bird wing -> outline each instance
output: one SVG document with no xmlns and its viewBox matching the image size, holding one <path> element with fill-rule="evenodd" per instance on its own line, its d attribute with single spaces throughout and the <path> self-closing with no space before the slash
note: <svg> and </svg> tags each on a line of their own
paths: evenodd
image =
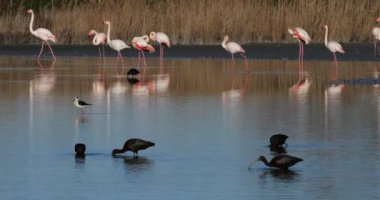
<svg viewBox="0 0 380 200">
<path fill-rule="evenodd" d="M 373 35 L 374 35 L 375 39 L 380 40 L 380 28 L 378 27 L 374 27 L 372 31 Z"/>
<path fill-rule="evenodd" d="M 53 42 L 56 42 L 57 40 L 55 36 L 47 29 L 43 28 L 39 28 L 35 30 L 37 36 L 41 38 L 43 40 L 49 40 Z"/>
<path fill-rule="evenodd" d="M 93 105 L 80 100 L 78 100 L 78 104 L 81 105 Z"/>
<path fill-rule="evenodd" d="M 245 53 L 244 49 L 238 44 L 235 42 L 228 42 L 226 45 L 228 51 L 229 51 L 234 54 L 235 53 L 239 52 L 244 53 Z"/>
<path fill-rule="evenodd" d="M 125 48 L 130 48 L 130 46 L 128 46 L 124 41 L 117 39 L 113 39 L 115 40 L 111 40 L 110 45 L 111 47 L 121 50 Z"/>
<path fill-rule="evenodd" d="M 338 42 L 334 41 L 330 41 L 329 43 L 328 41 L 327 47 L 331 50 L 329 51 L 336 52 L 344 53 L 344 51 L 342 47 Z"/>
<path fill-rule="evenodd" d="M 299 39 L 304 40 L 302 41 L 306 44 L 309 44 L 311 41 L 311 39 L 307 32 L 303 29 L 299 27 L 296 27 L 295 29 L 297 33 L 296 33 L 299 37 Z"/>
<path fill-rule="evenodd" d="M 170 42 L 169 38 L 165 33 L 161 32 L 157 32 L 156 34 L 157 42 L 164 44 L 168 47 L 170 47 Z"/>
</svg>

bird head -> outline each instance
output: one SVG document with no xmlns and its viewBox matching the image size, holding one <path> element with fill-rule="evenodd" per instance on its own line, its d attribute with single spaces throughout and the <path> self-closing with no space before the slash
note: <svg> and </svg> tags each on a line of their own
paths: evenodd
<svg viewBox="0 0 380 200">
<path fill-rule="evenodd" d="M 224 41 L 225 39 L 227 41 L 229 38 L 228 34 L 227 36 L 226 34 L 224 37 Z"/>
<path fill-rule="evenodd" d="M 79 100 L 79 97 L 75 97 L 74 96 L 73 101 Z"/>
<path fill-rule="evenodd" d="M 95 37 L 96 31 L 95 30 L 91 30 L 88 34 L 88 38 L 91 40 Z"/>
<path fill-rule="evenodd" d="M 328 26 L 326 25 L 322 26 L 325 28 L 323 29 L 328 29 Z"/>
<path fill-rule="evenodd" d="M 156 32 L 151 32 L 150 35 L 150 39 L 154 41 L 156 40 Z"/>
<path fill-rule="evenodd" d="M 376 19 L 376 22 L 379 23 L 380 21 L 380 17 Z"/>
<path fill-rule="evenodd" d="M 267 159 L 263 156 L 261 156 L 256 160 L 258 161 L 262 161 L 265 162 L 263 161 Z"/>
<path fill-rule="evenodd" d="M 109 25 L 111 24 L 110 21 L 106 20 L 105 22 L 104 20 L 104 24 Z"/>
<path fill-rule="evenodd" d="M 85 144 L 81 143 L 77 143 L 75 146 L 75 152 L 78 154 L 84 154 L 86 150 L 86 148 Z"/>
<path fill-rule="evenodd" d="M 149 42 L 149 36 L 147 35 L 143 35 L 141 38 L 147 42 Z"/>
<path fill-rule="evenodd" d="M 28 9 L 27 12 L 27 13 L 32 14 L 33 12 L 33 10 L 32 9 Z"/>
</svg>

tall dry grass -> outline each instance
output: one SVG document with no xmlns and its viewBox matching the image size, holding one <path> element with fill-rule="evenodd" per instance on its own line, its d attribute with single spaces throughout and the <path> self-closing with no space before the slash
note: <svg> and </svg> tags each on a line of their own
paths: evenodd
<svg viewBox="0 0 380 200">
<path fill-rule="evenodd" d="M 36 18 L 35 27 L 44 27 L 50 29 L 58 38 L 60 44 L 88 44 L 87 34 L 90 29 L 105 31 L 104 20 L 110 20 L 112 24 L 112 38 L 118 38 L 128 41 L 135 35 L 147 34 L 151 31 L 163 31 L 169 35 L 173 44 L 213 44 L 220 43 L 224 34 L 229 34 L 232 39 L 240 43 L 263 42 L 286 42 L 293 41 L 286 31 L 288 27 L 300 26 L 307 30 L 312 38 L 313 42 L 322 42 L 324 34 L 322 26 L 327 23 L 330 27 L 331 37 L 341 42 L 368 42 L 372 40 L 371 28 L 376 26 L 375 19 L 380 16 L 380 0 L 242 0 L 131 0 L 88 0 L 79 4 L 77 0 L 72 0 L 65 4 L 58 6 L 45 6 L 36 11 Z M 26 8 L 21 5 L 16 9 L 3 12 L 0 19 L 0 43 L 34 43 L 38 41 L 31 36 L 28 29 L 30 16 L 25 13 Z"/>
</svg>

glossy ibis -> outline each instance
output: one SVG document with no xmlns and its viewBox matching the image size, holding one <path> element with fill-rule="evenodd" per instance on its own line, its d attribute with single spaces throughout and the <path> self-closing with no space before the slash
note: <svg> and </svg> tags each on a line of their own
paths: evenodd
<svg viewBox="0 0 380 200">
<path fill-rule="evenodd" d="M 123 148 L 121 149 L 115 149 L 112 151 L 112 155 L 114 156 L 117 154 L 123 153 L 127 151 L 132 151 L 134 156 L 134 157 L 138 157 L 138 152 L 139 150 L 143 150 L 155 145 L 155 143 L 148 141 L 136 138 L 132 139 L 128 139 L 124 144 Z"/>
<path fill-rule="evenodd" d="M 251 165 L 255 162 L 258 161 L 262 161 L 266 166 L 271 167 L 280 168 L 278 169 L 286 170 L 290 167 L 294 165 L 299 162 L 303 161 L 303 159 L 288 155 L 276 155 L 269 163 L 267 160 L 264 156 L 260 156 L 257 160 L 250 164 L 249 169 L 251 169 Z"/>
</svg>

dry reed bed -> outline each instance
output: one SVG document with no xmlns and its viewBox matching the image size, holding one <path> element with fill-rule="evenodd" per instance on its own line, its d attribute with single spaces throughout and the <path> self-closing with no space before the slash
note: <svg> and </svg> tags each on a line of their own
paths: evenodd
<svg viewBox="0 0 380 200">
<path fill-rule="evenodd" d="M 99 0 L 75 6 L 62 7 L 58 9 L 42 8 L 36 12 L 36 18 L 35 27 L 44 27 L 50 29 L 58 38 L 60 44 L 88 44 L 87 34 L 90 29 L 105 31 L 103 21 L 107 19 L 112 22 L 112 38 L 119 38 L 129 42 L 133 36 L 147 34 L 151 31 L 164 31 L 171 37 L 173 44 L 215 44 L 220 43 L 223 35 L 228 34 L 236 41 L 241 43 L 264 42 L 287 42 L 292 41 L 287 32 L 287 27 L 301 26 L 308 31 L 314 42 L 322 42 L 324 33 L 322 26 L 327 23 L 330 27 L 332 37 L 341 42 L 367 42 L 372 41 L 371 28 L 376 26 L 375 19 L 380 16 L 380 0 L 374 0 L 278 0 L 238 0 L 234 1 L 228 0 L 213 1 L 209 0 L 174 0 L 170 1 L 158 0 L 115 0 L 104 1 Z M 17 11 L 11 11 L 3 13 L 0 18 L 0 26 L 5 28 L 0 29 L 0 43 L 37 43 L 38 39 L 31 39 L 28 28 L 30 16 L 25 13 L 27 8 L 21 8 Z"/>
</svg>

